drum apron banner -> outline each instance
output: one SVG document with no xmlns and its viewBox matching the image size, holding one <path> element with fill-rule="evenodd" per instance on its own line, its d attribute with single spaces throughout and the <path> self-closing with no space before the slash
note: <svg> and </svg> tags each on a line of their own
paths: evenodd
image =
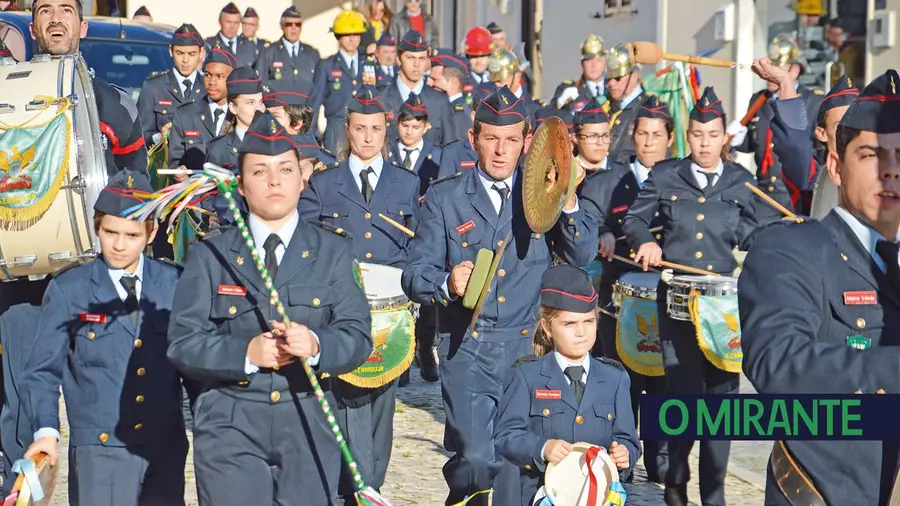
<svg viewBox="0 0 900 506">
<path fill-rule="evenodd" d="M 664 376 L 664 371 L 657 318 L 657 305 L 656 301 L 623 295 L 618 317 L 616 331 L 616 345 L 619 356 L 627 367 L 635 372 L 648 376 Z"/>
<path fill-rule="evenodd" d="M 691 291 L 689 299 L 689 309 L 696 331 L 699 346 L 707 359 L 718 368 L 728 372 L 740 373 L 742 369 L 741 333 L 738 308 L 738 295 L 722 296 L 703 296 L 695 291 Z"/>
<path fill-rule="evenodd" d="M 590 276 L 592 280 L 595 290 L 599 292 L 601 283 L 603 270 L 603 266 L 602 262 L 596 261 L 591 263 L 584 267 L 584 269 Z"/>
<path fill-rule="evenodd" d="M 372 328 L 372 335 L 374 350 L 365 363 L 350 373 L 338 376 L 343 380 L 352 385 L 363 388 L 377 388 L 387 384 L 397 378 L 411 366 L 415 348 L 414 333 L 414 316 L 410 308 L 412 303 L 408 303 L 403 306 L 395 308 L 371 312 Z"/>
<path fill-rule="evenodd" d="M 72 130 L 69 120 L 62 110 L 49 121 L 41 125 L 13 126 L 0 123 L 0 129 L 4 130 L 0 135 L 0 229 L 16 231 L 25 230 L 37 222 L 52 205 L 69 169 L 69 152 Z"/>
</svg>

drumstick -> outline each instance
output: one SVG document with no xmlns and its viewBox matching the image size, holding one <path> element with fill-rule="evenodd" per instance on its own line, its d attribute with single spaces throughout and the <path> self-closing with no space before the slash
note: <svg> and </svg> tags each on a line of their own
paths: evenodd
<svg viewBox="0 0 900 506">
<path fill-rule="evenodd" d="M 158 175 L 191 175 L 198 172 L 193 170 L 187 169 L 179 169 L 158 169 L 157 172 Z"/>
<path fill-rule="evenodd" d="M 409 236 L 411 237 L 415 237 L 415 233 L 413 231 L 397 222 L 381 213 L 379 213 L 379 217 L 380 217 Z"/>
<path fill-rule="evenodd" d="M 798 217 L 792 212 L 773 199 L 751 183 L 745 181 L 745 185 L 757 196 L 774 208 L 783 214 L 788 218 L 802 224 L 803 219 Z"/>
<path fill-rule="evenodd" d="M 768 99 L 768 93 L 761 93 L 751 105 L 740 122 L 741 125 L 746 127 L 752 120 L 767 101 Z M 729 144 L 735 135 L 728 135 Z"/>
<path fill-rule="evenodd" d="M 614 259 L 619 261 L 636 267 L 643 268 L 643 265 L 632 260 L 618 255 L 613 255 Z M 652 267 L 648 267 L 648 272 L 660 272 Z"/>
<path fill-rule="evenodd" d="M 685 272 L 704 275 L 719 277 L 720 274 L 715 273 L 680 264 L 664 261 L 660 261 L 661 266 Z M 643 264 L 614 254 L 614 259 L 638 267 L 643 268 Z M 659 272 L 651 267 L 648 268 L 648 272 Z"/>
</svg>

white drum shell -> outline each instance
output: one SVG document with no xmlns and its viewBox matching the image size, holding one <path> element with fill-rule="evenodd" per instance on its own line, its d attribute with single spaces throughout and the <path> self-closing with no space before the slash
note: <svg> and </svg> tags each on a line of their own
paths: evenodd
<svg viewBox="0 0 900 506">
<path fill-rule="evenodd" d="M 616 307 L 621 307 L 623 297 L 626 296 L 656 301 L 657 297 L 657 289 L 660 278 L 660 273 L 630 272 L 622 275 L 613 285 L 613 293 L 612 297 L 613 303 Z"/>
<path fill-rule="evenodd" d="M 402 290 L 401 285 L 402 270 L 394 267 L 367 263 L 360 263 L 360 269 L 362 274 L 363 282 L 370 309 L 374 311 L 394 308 L 405 305 L 409 300 Z"/>
</svg>

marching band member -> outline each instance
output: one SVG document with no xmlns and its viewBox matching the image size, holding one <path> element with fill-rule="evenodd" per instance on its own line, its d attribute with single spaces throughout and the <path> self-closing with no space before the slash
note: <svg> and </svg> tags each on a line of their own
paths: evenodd
<svg viewBox="0 0 900 506">
<path fill-rule="evenodd" d="M 608 156 L 611 136 L 609 124 L 609 116 L 600 106 L 582 109 L 574 115 L 574 128 L 571 137 L 577 153 L 576 158 L 577 162 L 585 171 L 588 177 L 592 174 L 612 169 L 621 166 L 614 161 L 610 161 Z"/>
<path fill-rule="evenodd" d="M 312 108 L 309 104 L 311 89 L 306 85 L 295 88 L 291 88 L 281 81 L 274 81 L 265 86 L 268 91 L 263 97 L 264 104 L 267 109 L 279 122 L 285 129 L 289 137 L 303 157 L 317 159 L 327 166 L 336 162 L 334 155 L 321 147 L 311 131 L 314 114 Z"/>
<path fill-rule="evenodd" d="M 602 38 L 596 35 L 591 34 L 583 42 L 581 46 L 581 60 L 582 74 L 577 81 L 567 80 L 558 86 L 550 103 L 561 109 L 571 103 L 576 111 L 586 107 L 592 107 L 599 104 L 599 100 L 605 96 L 604 76 L 607 66 L 607 48 Z"/>
<path fill-rule="evenodd" d="M 735 135 L 730 144 L 737 151 L 754 154 L 757 167 L 757 179 L 759 188 L 786 208 L 805 214 L 809 203 L 803 201 L 800 188 L 795 187 L 782 177 L 783 164 L 773 151 L 773 132 L 771 128 L 772 117 L 774 113 L 773 103 L 778 101 L 769 100 L 763 107 L 748 127 L 743 127 L 736 121 L 729 125 L 728 133 Z M 773 39 L 769 46 L 768 56 L 773 65 L 780 67 L 789 74 L 796 89 L 796 94 L 803 99 L 806 117 L 814 118 L 823 94 L 821 90 L 811 90 L 800 86 L 797 80 L 803 70 L 803 62 L 795 39 L 786 34 L 781 34 Z M 782 219 L 781 213 L 770 206 L 763 206 L 758 209 L 758 217 L 760 224 Z M 769 81 L 766 89 L 753 94 L 749 104 L 753 104 L 759 95 L 766 94 L 773 98 L 778 98 L 779 85 Z M 805 144 L 811 143 L 815 125 L 808 121 Z M 804 161 L 802 170 L 809 171 L 811 158 Z"/>
<path fill-rule="evenodd" d="M 247 67 L 239 67 L 229 74 L 226 81 L 228 111 L 223 128 L 225 134 L 212 140 L 209 145 L 206 161 L 238 173 L 238 148 L 257 112 L 264 110 L 261 81 L 254 69 Z"/>
<path fill-rule="evenodd" d="M 520 490 L 521 500 L 515 502 L 516 492 L 511 493 L 513 501 L 495 495 L 494 505 L 531 506 L 537 490 L 543 483 L 544 472 L 548 463 L 558 464 L 572 449 L 572 443 L 583 442 L 605 447 L 623 479 L 630 475 L 641 452 L 631 407 L 629 379 L 623 365 L 611 359 L 592 357 L 590 352 L 596 337 L 596 310 L 598 298 L 589 274 L 579 268 L 564 264 L 549 268 L 543 273 L 540 294 L 540 320 L 534 336 L 535 355 L 518 358 L 501 394 L 494 430 L 497 450 L 512 465 L 525 471 L 515 477 L 516 484 L 508 484 Z M 550 413 L 541 418 L 530 415 L 539 412 Z M 509 486 L 498 483 L 498 490 L 509 490 Z M 535 392 L 548 392 L 547 396 L 537 397 Z"/>
<path fill-rule="evenodd" d="M 316 68 L 311 104 L 314 112 L 318 111 L 320 106 L 324 106 L 324 112 L 327 122 L 322 146 L 330 152 L 336 153 L 338 147 L 343 141 L 346 129 L 347 103 L 352 100 L 352 94 L 363 82 L 361 77 L 367 73 L 375 75 L 377 63 L 372 57 L 367 57 L 359 54 L 360 36 L 367 31 L 366 24 L 362 14 L 352 10 L 344 10 L 337 15 L 333 23 L 331 30 L 338 42 L 339 50 L 332 56 L 321 60 Z"/>
<path fill-rule="evenodd" d="M 33 347 L 23 369 L 21 384 L 25 413 L 34 431 L 34 440 L 24 457 L 47 453 L 53 466 L 58 462 L 57 447 L 60 438 L 59 395 L 60 385 L 65 396 L 69 428 L 69 502 L 76 505 L 117 506 L 135 504 L 159 506 L 184 504 L 184 469 L 188 448 L 182 412 L 182 392 L 179 374 L 166 357 L 165 339 L 180 269 L 144 256 L 142 252 L 152 241 L 158 227 L 153 220 L 142 223 L 120 216 L 143 199 L 137 194 L 154 192 L 144 175 L 126 169 L 113 177 L 94 205 L 94 229 L 100 240 L 102 254 L 98 259 L 55 274 L 46 291 L 36 333 L 42 344 Z M 193 399 L 198 393 L 191 387 Z"/>
<path fill-rule="evenodd" d="M 453 141 L 466 138 L 468 130 L 471 126 L 472 122 L 471 118 L 472 108 L 469 102 L 471 98 L 467 92 L 473 89 L 471 85 L 467 85 L 467 77 L 469 73 L 469 67 L 463 59 L 448 49 L 435 49 L 431 58 L 431 70 L 430 75 L 434 83 L 434 88 L 445 93 L 449 99 L 451 108 L 450 115 L 451 130 L 445 133 L 446 140 L 445 145 Z"/>
<path fill-rule="evenodd" d="M 488 68 L 492 51 L 492 37 L 489 31 L 485 27 L 477 26 L 468 31 L 464 39 L 464 52 L 469 63 L 470 71 L 469 80 L 477 89 L 477 85 L 489 82 L 489 75 Z M 477 104 L 477 101 L 472 102 Z"/>
<path fill-rule="evenodd" d="M 172 123 L 169 145 L 169 168 L 176 168 L 183 166 L 191 170 L 201 170 L 206 158 L 208 147 L 212 140 L 222 135 L 227 109 L 228 96 L 227 83 L 228 77 L 238 65 L 236 59 L 230 52 L 220 49 L 210 49 L 204 67 L 204 78 L 206 93 L 204 98 L 183 104 L 175 112 Z M 187 175 L 177 175 L 175 180 L 183 180 Z"/>
<path fill-rule="evenodd" d="M 645 95 L 640 78 L 640 65 L 633 61 L 630 45 L 626 44 L 618 44 L 610 52 L 608 56 L 608 67 L 605 85 L 610 102 L 610 113 L 612 121 L 611 131 L 612 135 L 609 151 L 613 161 L 624 164 L 630 163 L 630 159 L 634 154 L 633 136 L 634 126 L 638 111 L 644 99 Z"/>
<path fill-rule="evenodd" d="M 320 221 L 346 230 L 351 237 L 356 257 L 370 263 L 400 267 L 406 266 L 410 240 L 406 234 L 380 218 L 380 213 L 414 230 L 418 211 L 419 181 L 414 172 L 391 163 L 386 154 L 386 111 L 374 86 L 364 85 L 357 91 L 348 107 L 347 137 L 349 146 L 340 163 L 314 173 L 309 186 L 300 199 L 299 210 L 302 218 Z M 396 400 L 397 380 L 375 389 L 357 387 L 338 379 L 335 385 L 335 393 L 338 400 L 337 416 L 366 483 L 376 489 L 383 485 L 392 449 L 394 412 Z M 346 501 L 352 501 L 355 490 L 350 473 L 344 470 L 340 491 Z"/>
<path fill-rule="evenodd" d="M 586 265 L 596 253 L 596 225 L 573 198 L 567 203 L 557 225 L 545 235 L 530 232 L 522 212 L 520 157 L 530 141 L 525 103 L 504 86 L 483 100 L 476 108 L 475 121 L 469 137 L 478 154 L 477 167 L 432 185 L 424 199 L 421 217 L 409 250 L 409 262 L 402 275 L 403 290 L 413 301 L 427 305 L 438 304 L 438 325 L 442 339 L 437 350 L 446 418 L 445 448 L 454 453 L 442 471 L 450 489 L 446 504 L 455 504 L 476 493 L 467 503 L 475 506 L 489 503 L 487 493 L 504 462 L 494 449 L 492 429 L 505 374 L 516 358 L 530 353 L 540 276 L 550 265 L 553 252 L 575 265 Z M 484 306 L 471 335 L 466 329 L 473 313 L 461 306 L 478 248 L 494 249 L 509 233 L 511 237 Z"/>
<path fill-rule="evenodd" d="M 399 59 L 399 73 L 394 81 L 384 92 L 385 109 L 391 114 L 390 120 L 398 114 L 404 102 L 414 93 L 419 96 L 428 110 L 431 127 L 425 134 L 425 139 L 436 146 L 441 146 L 455 139 L 451 137 L 453 129 L 449 101 L 447 95 L 425 85 L 424 73 L 430 64 L 428 48 L 419 32 L 411 30 L 403 36 L 398 45 Z"/>
<path fill-rule="evenodd" d="M 361 366 L 372 351 L 369 306 L 355 274 L 353 243 L 322 225 L 301 219 L 296 209 L 303 188 L 296 150 L 270 113 L 258 113 L 239 148 L 239 190 L 249 207 L 248 227 L 292 322 L 289 328 L 281 322 L 240 230 L 236 226 L 192 246 L 183 276 L 178 284 L 168 334 L 168 357 L 183 374 L 211 384 L 199 397 L 195 410 L 194 459 L 200 505 L 295 503 L 300 497 L 309 504 L 334 504 L 340 470 L 341 453 L 297 357 L 306 357 L 318 374 L 340 375 Z M 328 403 L 335 405 L 327 379 L 321 381 Z"/>
<path fill-rule="evenodd" d="M 900 322 L 900 268 L 897 242 L 900 223 L 900 169 L 897 158 L 900 141 L 900 75 L 890 69 L 863 89 L 847 110 L 837 128 L 835 151 L 828 154 L 827 170 L 839 193 L 839 204 L 824 219 L 796 224 L 778 223 L 758 232 L 743 265 L 738 291 L 742 332 L 743 370 L 760 394 L 900 393 L 897 365 L 900 355 L 896 329 Z M 897 442 L 858 441 L 793 441 L 776 443 L 767 472 L 765 503 L 778 506 L 794 504 L 887 504 L 897 469 Z"/>
<path fill-rule="evenodd" d="M 132 19 L 139 22 L 143 22 L 152 23 L 153 19 L 149 11 L 145 6 L 140 6 L 135 12 Z M 0 10 L 7 10 L 6 8 L 2 8 L 2 4 L 5 3 L 9 4 L 12 2 L 0 2 Z M 12 10 L 18 10 L 17 8 Z"/>
<path fill-rule="evenodd" d="M 241 35 L 257 46 L 257 51 L 261 52 L 270 43 L 266 40 L 256 36 L 260 23 L 258 14 L 253 7 L 247 7 L 241 20 Z"/>
<path fill-rule="evenodd" d="M 528 121 L 533 121 L 537 111 L 543 107 L 541 103 L 535 100 L 526 91 L 522 85 L 522 76 L 524 69 L 515 53 L 507 49 L 502 49 L 493 51 L 489 65 L 489 83 L 483 83 L 478 88 L 485 87 L 493 92 L 500 88 L 507 87 L 513 92 L 516 98 L 521 98 L 528 114 L 527 117 Z"/>
<path fill-rule="evenodd" d="M 733 252 L 756 227 L 754 215 L 755 197 L 744 183 L 754 181 L 747 169 L 720 158 L 726 141 L 724 111 L 712 88 L 708 86 L 690 114 L 688 137 L 692 155 L 688 158 L 656 163 L 624 220 L 623 229 L 630 246 L 637 251 L 633 261 L 642 263 L 645 270 L 650 266 L 659 266 L 662 259 L 730 277 L 737 265 Z M 693 323 L 674 320 L 668 315 L 665 295 L 657 295 L 659 332 L 668 394 L 712 394 L 737 393 L 740 375 L 721 370 L 710 362 L 700 350 Z M 724 486 L 730 441 L 702 441 L 701 446 L 700 491 L 703 504 L 725 504 Z M 688 457 L 694 441 L 669 441 L 669 465 L 665 480 L 665 499 L 668 506 L 687 505 Z M 649 230 L 657 212 L 664 228 L 661 248 Z M 667 285 L 661 280 L 657 294 L 666 294 Z"/>
<path fill-rule="evenodd" d="M 255 67 L 259 72 L 261 78 L 266 81 L 286 81 L 288 88 L 295 88 L 301 86 L 300 82 L 310 82 L 314 81 L 316 69 L 321 59 L 319 51 L 310 45 L 300 41 L 303 20 L 302 13 L 294 6 L 290 6 L 282 13 L 280 23 L 283 34 L 282 38 L 275 43 L 267 43 L 261 51 Z"/>
<path fill-rule="evenodd" d="M 378 65 L 376 68 L 376 85 L 380 89 L 390 86 L 399 70 L 397 63 L 397 41 L 391 36 L 389 32 L 385 31 L 377 41 L 375 55 Z"/>
<path fill-rule="evenodd" d="M 648 95 L 638 111 L 634 131 L 636 156 L 629 166 L 608 162 L 608 170 L 599 170 L 587 177 L 580 193 L 586 210 L 594 216 L 600 226 L 600 256 L 603 263 L 603 273 L 599 290 L 599 303 L 606 307 L 611 307 L 613 286 L 622 274 L 640 270 L 627 264 L 612 259 L 613 255 L 628 258 L 632 251 L 627 242 L 615 240 L 624 235 L 623 222 L 655 165 L 664 160 L 668 149 L 674 141 L 674 120 L 669 114 L 667 106 L 654 95 Z M 649 481 L 663 483 L 668 469 L 668 454 L 666 441 L 644 440 L 644 463 Z M 666 385 L 664 376 L 650 376 L 628 369 L 631 387 L 631 403 L 635 421 L 638 417 L 640 395 L 645 391 L 649 394 L 664 394 Z M 617 348 L 617 320 L 602 313 L 598 326 L 599 343 L 595 343 L 594 354 L 621 361 Z M 608 120 L 605 112 L 601 108 L 593 111 L 582 111 L 576 117 L 579 122 L 597 122 L 585 126 L 603 129 Z M 658 233 L 654 237 L 660 242 L 663 236 Z M 658 225 L 654 220 L 651 227 Z"/>
<path fill-rule="evenodd" d="M 206 91 L 197 69 L 203 54 L 204 42 L 196 28 L 190 24 L 183 24 L 174 32 L 169 50 L 174 62 L 173 68 L 153 73 L 145 80 L 137 103 L 140 117 L 144 129 L 143 133 L 145 141 L 148 146 L 159 143 L 171 128 L 175 110 L 183 104 L 201 99 Z"/>
<path fill-rule="evenodd" d="M 257 45 L 238 33 L 242 20 L 240 11 L 234 3 L 230 2 L 220 11 L 219 20 L 220 31 L 214 36 L 205 39 L 209 49 L 219 49 L 229 52 L 237 60 L 235 66 L 254 67 L 259 53 Z"/>
<path fill-rule="evenodd" d="M 439 165 L 439 179 L 469 169 L 474 168 L 476 164 L 477 155 L 470 141 L 467 130 L 467 135 L 462 139 L 449 143 L 442 148 L 442 152 L 441 161 Z M 477 87 L 473 94 L 473 103 L 478 104 L 497 90 L 486 87 Z M 470 113 L 470 130 L 472 124 L 474 124 L 475 113 L 474 108 Z"/>
</svg>

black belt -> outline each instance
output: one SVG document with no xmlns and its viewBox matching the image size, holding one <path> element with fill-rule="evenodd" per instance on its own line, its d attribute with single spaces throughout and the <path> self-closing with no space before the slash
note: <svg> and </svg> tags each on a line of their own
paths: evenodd
<svg viewBox="0 0 900 506">
<path fill-rule="evenodd" d="M 779 489 L 793 506 L 827 506 L 827 504 L 806 473 L 789 453 L 783 441 L 776 441 L 772 451 L 770 461 L 774 478 Z"/>
</svg>

